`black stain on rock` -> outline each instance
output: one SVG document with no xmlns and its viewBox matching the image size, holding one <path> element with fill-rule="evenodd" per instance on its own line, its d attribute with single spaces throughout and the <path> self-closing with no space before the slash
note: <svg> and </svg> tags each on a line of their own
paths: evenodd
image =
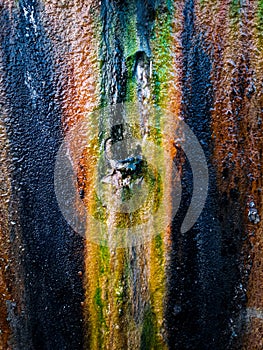
<svg viewBox="0 0 263 350">
<path fill-rule="evenodd" d="M 55 156 L 62 138 L 61 121 L 62 117 L 60 107 L 55 101 L 54 71 L 52 65 L 52 47 L 41 23 L 40 4 L 36 1 L 25 0 L 19 2 L 19 8 L 13 11 L 11 21 L 9 12 L 2 9 L 1 16 L 1 28 L 5 28 L 1 38 L 1 45 L 4 74 L 7 115 L 6 122 L 13 165 L 12 182 L 12 196 L 18 207 L 21 229 L 21 240 L 25 249 L 21 263 L 25 278 L 25 296 L 23 313 L 13 330 L 14 341 L 18 349 L 58 349 L 82 349 L 82 313 L 80 304 L 84 294 L 81 280 L 77 272 L 83 269 L 83 239 L 73 232 L 62 216 L 57 203 L 54 188 L 54 174 Z"/>
<path fill-rule="evenodd" d="M 189 204 L 193 184 L 190 165 L 183 155 L 179 153 L 175 162 L 182 167 L 182 187 L 183 191 L 181 205 L 172 225 L 173 248 L 168 269 L 168 297 L 166 305 L 166 327 L 170 349 L 233 349 L 241 329 L 240 320 L 240 311 L 244 306 L 244 290 L 240 286 L 242 282 L 242 234 L 243 226 L 242 213 L 238 193 L 234 193 L 223 202 L 224 196 L 219 191 L 216 184 L 216 169 L 211 163 L 213 146 L 211 135 L 211 115 L 210 110 L 213 106 L 213 88 L 211 80 L 212 58 L 207 54 L 205 42 L 195 27 L 194 1 L 186 0 L 184 11 L 184 28 L 182 36 L 183 56 L 183 115 L 184 119 L 194 132 L 203 148 L 206 156 L 209 170 L 209 191 L 205 207 L 198 221 L 190 231 L 184 234 L 179 231 Z M 223 176 L 228 177 L 226 170 Z"/>
</svg>

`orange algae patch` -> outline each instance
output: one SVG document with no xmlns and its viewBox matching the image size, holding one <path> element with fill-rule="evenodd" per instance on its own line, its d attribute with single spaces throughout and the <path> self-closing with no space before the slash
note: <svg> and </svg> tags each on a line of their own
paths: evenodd
<svg viewBox="0 0 263 350">
<path fill-rule="evenodd" d="M 68 130 L 78 122 L 86 118 L 88 114 L 98 107 L 99 101 L 98 83 L 99 65 L 97 56 L 98 52 L 97 24 L 96 21 L 99 16 L 98 11 L 98 1 L 77 1 L 71 2 L 65 1 L 59 2 L 48 0 L 45 3 L 44 23 L 46 30 L 55 48 L 53 53 L 54 57 L 54 63 L 56 74 L 56 78 L 57 94 L 55 98 L 61 105 L 65 130 Z"/>
<path fill-rule="evenodd" d="M 103 312 L 103 305 L 100 299 L 97 303 L 95 299 L 96 291 L 98 300 L 101 292 L 101 287 L 99 286 L 98 275 L 99 277 L 100 262 L 99 247 L 97 244 L 87 241 L 86 246 L 85 257 L 86 268 L 85 279 L 85 290 L 86 288 L 84 306 L 83 310 L 85 319 L 85 348 L 90 349 L 95 349 L 95 350 L 100 348 L 100 343 L 104 337 L 103 332 L 102 326 L 100 318 L 102 318 Z"/>
<path fill-rule="evenodd" d="M 16 322 L 12 317 L 22 317 L 24 295 L 24 279 L 21 264 L 21 259 L 24 250 L 21 241 L 19 229 L 19 219 L 17 212 L 13 213 L 16 204 L 11 202 L 11 173 L 12 167 L 10 157 L 7 137 L 5 127 L 0 119 L 0 199 L 1 197 L 0 206 L 0 350 L 6 350 L 10 349 L 14 346 L 18 346 L 12 332 L 12 322 Z M 15 316 L 11 314 L 15 310 Z M 13 238 L 11 240 L 11 229 Z"/>
<path fill-rule="evenodd" d="M 263 103 L 261 90 L 262 74 L 262 53 L 258 48 L 259 33 L 257 33 L 257 4 L 253 1 L 249 2 L 238 10 L 233 5 L 218 1 L 209 2 L 205 1 L 197 9 L 197 27 L 202 29 L 206 44 L 213 60 L 212 76 L 214 99 L 214 106 L 212 111 L 213 151 L 213 162 L 217 169 L 219 190 L 226 193 L 229 197 L 231 190 L 237 189 L 241 195 L 239 200 L 243 209 L 244 227 L 249 236 L 249 244 L 244 243 L 244 250 L 253 264 L 249 279 L 248 292 L 248 314 L 250 309 L 262 311 L 263 307 L 263 300 L 262 287 L 263 283 L 262 264 L 262 222 L 257 226 L 249 223 L 247 219 L 247 202 L 253 199 L 262 219 L 262 195 L 261 191 L 262 185 L 262 133 L 260 124 L 260 118 Z M 247 318 L 247 334 L 243 337 L 243 349 L 261 349 L 263 340 L 262 321 L 255 316 Z"/>
<path fill-rule="evenodd" d="M 256 317 L 251 317 L 253 318 L 248 318 L 248 324 L 246 337 L 244 341 L 242 349 L 247 350 L 261 350 L 263 347 L 263 336 L 262 338 L 263 330 L 263 320 Z"/>
<path fill-rule="evenodd" d="M 250 155 L 253 179 L 251 197 L 255 202 L 261 218 L 260 224 L 256 226 L 249 224 L 248 229 L 249 233 L 252 234 L 251 240 L 252 250 L 250 254 L 253 262 L 248 287 L 248 315 L 250 309 L 257 310 L 257 314 L 247 319 L 247 333 L 244 338 L 244 349 L 253 349 L 258 350 L 263 347 L 263 322 L 262 318 L 263 310 L 263 295 L 262 291 L 263 281 L 263 238 L 262 234 L 263 226 L 262 222 L 263 214 L 262 173 L 263 161 L 262 157 L 263 145 L 261 120 L 263 105 L 263 100 L 261 83 L 263 78 L 262 70 L 263 64 L 263 52 L 261 46 L 262 28 L 259 32 L 256 25 L 259 20 L 257 16 L 258 9 L 261 5 L 260 0 L 256 3 L 253 3 L 253 16 L 251 20 L 253 25 L 252 36 L 254 48 L 252 52 L 251 63 L 255 77 L 253 81 L 255 92 L 252 98 L 251 104 L 250 127 L 250 140 L 251 150 Z"/>
<path fill-rule="evenodd" d="M 183 28 L 183 8 L 184 2 L 179 1 L 174 4 L 173 15 L 171 19 L 170 40 L 170 46 L 171 64 L 169 68 L 168 78 L 167 79 L 168 83 L 167 96 L 163 95 L 164 103 L 164 107 L 171 115 L 167 116 L 167 120 L 164 120 L 164 146 L 170 154 L 170 172 L 168 172 L 167 185 L 165 189 L 167 199 L 170 206 L 170 215 L 172 215 L 172 188 L 176 185 L 175 181 L 180 181 L 180 179 L 173 179 L 172 174 L 173 159 L 175 159 L 177 152 L 175 145 L 177 126 L 176 119 L 181 117 L 182 86 L 182 60 L 183 56 L 181 39 Z M 167 253 L 168 253 L 171 248 L 171 236 L 170 238 L 171 230 L 169 226 L 166 231 L 165 238 Z M 174 120 L 170 120 L 173 115 Z"/>
<path fill-rule="evenodd" d="M 65 134 L 82 123 L 89 129 L 88 123 L 95 124 L 92 113 L 99 105 L 99 86 L 98 33 L 99 1 L 88 1 L 60 2 L 49 0 L 45 2 L 46 28 L 52 41 L 56 48 L 54 52 L 55 57 L 56 83 L 58 92 L 55 98 L 60 103 L 63 114 L 63 123 Z M 99 285 L 100 267 L 100 247 L 88 239 L 92 231 L 87 217 L 87 239 L 85 245 L 85 270 L 84 277 L 85 299 L 82 303 L 83 308 L 85 348 L 99 349 L 97 339 L 103 337 L 102 325 L 99 320 L 103 312 L 103 305 L 94 301 L 95 295 L 99 299 L 101 289 Z M 81 198 L 87 213 L 91 215 L 94 205 L 94 189 L 95 173 L 99 156 L 98 145 L 98 136 L 95 131 L 91 142 L 91 135 L 87 135 L 87 145 L 81 152 L 79 159 L 75 159 L 74 164 L 77 183 L 77 190 Z M 80 152 L 73 143 L 70 150 L 73 157 Z M 83 208 L 76 208 L 81 216 Z"/>
<path fill-rule="evenodd" d="M 3 125 L 0 120 L 0 172 L 1 176 L 0 181 L 1 184 L 0 189 L 0 195 L 1 199 L 0 208 L 0 316 L 0 349 L 8 349 L 8 342 L 11 332 L 9 324 L 7 320 L 8 317 L 7 312 L 7 308 L 6 301 L 11 300 L 10 287 L 10 251 L 9 228 L 8 217 L 11 188 L 8 166 L 7 141 Z"/>
</svg>

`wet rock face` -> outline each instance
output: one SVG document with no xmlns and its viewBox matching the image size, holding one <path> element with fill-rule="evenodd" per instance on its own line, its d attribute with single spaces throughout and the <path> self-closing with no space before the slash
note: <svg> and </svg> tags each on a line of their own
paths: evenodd
<svg viewBox="0 0 263 350">
<path fill-rule="evenodd" d="M 18 237 L 11 239 L 15 248 L 18 239 L 24 247 L 23 253 L 13 256 L 20 268 L 23 279 L 11 281 L 14 285 L 12 297 L 16 299 L 16 289 L 24 289 L 23 300 L 8 301 L 8 319 L 12 332 L 13 349 L 42 349 L 46 348 L 61 349 L 80 348 L 82 333 L 80 302 L 83 296 L 81 279 L 76 275 L 83 265 L 81 258 L 83 247 L 81 238 L 75 235 L 62 217 L 57 204 L 54 190 L 53 177 L 55 157 L 62 134 L 61 120 L 62 116 L 60 106 L 54 101 L 55 89 L 53 84 L 54 74 L 52 46 L 43 26 L 40 5 L 35 2 L 24 1 L 18 4 L 8 13 L 6 8 L 1 9 L 1 22 L 5 32 L 1 39 L 2 73 L 3 92 L 5 99 L 4 111 L 6 112 L 5 121 L 9 146 L 9 155 L 12 166 L 10 176 L 13 207 L 17 212 L 16 228 Z M 15 215 L 11 210 L 9 217 Z M 16 302 L 21 305 L 16 307 Z"/>
<path fill-rule="evenodd" d="M 262 91 L 262 4 L 258 2 L 170 1 L 135 0 L 129 1 L 85 1 L 47 0 L 43 2 L 33 0 L 13 1 L 4 0 L 0 6 L 0 109 L 0 349 L 179 349 L 262 349 L 262 343 L 262 262 L 262 138 L 261 123 L 263 107 Z M 111 184 L 121 197 L 132 197 L 133 191 L 143 183 L 148 167 L 142 151 L 149 140 L 169 150 L 181 176 L 182 196 L 179 209 L 164 232 L 158 232 L 154 222 L 146 228 L 153 239 L 136 246 L 116 249 L 110 245 L 102 246 L 83 238 L 68 225 L 59 208 L 54 187 L 54 170 L 57 152 L 64 136 L 81 120 L 86 118 L 91 128 L 95 122 L 89 114 L 103 106 L 120 104 L 114 115 L 101 115 L 96 123 L 97 133 L 83 154 L 76 173 L 77 193 L 86 210 L 93 210 L 94 181 L 97 168 L 96 159 L 103 158 L 106 165 L 100 181 L 105 184 Z M 160 113 L 161 109 L 170 111 L 182 118 L 192 129 L 204 151 L 209 169 L 209 189 L 205 207 L 194 228 L 183 234 L 180 229 L 190 205 L 195 186 L 191 164 L 182 148 L 173 142 L 167 146 L 165 135 L 167 116 Z M 141 140 L 142 148 L 125 143 L 127 119 L 124 103 L 137 103 L 137 117 L 131 117 L 137 139 Z M 155 191 L 160 194 L 165 193 L 172 213 L 177 182 L 172 176 Z M 87 238 L 95 230 L 89 222 L 87 226 Z M 176 127 L 171 122 L 169 133 L 176 136 Z M 109 214 L 107 232 L 112 235 L 111 218 Z M 155 110 L 154 119 L 150 120 L 150 107 Z M 121 141 L 122 147 L 112 148 Z M 109 198 L 115 207 L 114 198 Z"/>
</svg>

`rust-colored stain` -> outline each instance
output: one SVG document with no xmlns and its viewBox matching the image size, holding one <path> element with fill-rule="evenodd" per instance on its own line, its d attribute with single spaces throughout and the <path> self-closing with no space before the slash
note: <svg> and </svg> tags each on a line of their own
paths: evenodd
<svg viewBox="0 0 263 350">
<path fill-rule="evenodd" d="M 23 314 L 24 306 L 24 280 L 23 271 L 21 267 L 21 262 L 24 252 L 24 247 L 21 241 L 21 234 L 19 226 L 19 217 L 17 204 L 14 200 L 14 195 L 12 187 L 12 172 L 14 169 L 10 149 L 7 127 L 5 120 L 9 115 L 9 111 L 5 104 L 7 100 L 3 83 L 4 70 L 2 65 L 4 58 L 1 52 L 0 57 L 1 66 L 0 71 L 1 80 L 0 89 L 1 106 L 0 111 L 1 116 L 0 121 L 0 215 L 0 350 L 10 350 L 17 345 L 13 332 L 14 321 Z M 8 11 L 10 21 L 12 21 L 12 15 L 15 4 L 11 1 L 3 1 L 0 10 L 0 16 L 4 16 Z M 8 30 L 8 26 L 1 25 L 3 31 Z"/>
<path fill-rule="evenodd" d="M 213 149 L 213 162 L 217 170 L 217 180 L 220 191 L 231 201 L 238 190 L 241 213 L 240 218 L 243 222 L 243 229 L 248 238 L 244 243 L 244 266 L 240 269 L 245 269 L 250 275 L 247 290 L 248 301 L 247 307 L 262 310 L 263 295 L 262 290 L 263 283 L 262 276 L 262 223 L 254 225 L 247 220 L 248 210 L 248 203 L 253 200 L 256 204 L 258 211 L 262 213 L 262 128 L 261 124 L 262 112 L 262 51 L 260 47 L 258 25 L 259 21 L 258 14 L 258 7 L 262 6 L 260 2 L 252 1 L 243 6 L 236 2 L 218 2 L 203 2 L 198 7 L 196 14 L 197 21 L 196 26 L 200 29 L 208 51 L 213 59 L 212 77 L 214 102 L 212 111 Z M 244 349 L 261 349 L 263 336 L 261 320 L 255 316 L 247 319 L 247 333 L 244 339 Z"/>
<path fill-rule="evenodd" d="M 7 158 L 6 141 L 3 137 L 5 134 L 2 123 L 0 125 L 0 129 L 1 139 L 0 143 L 1 161 L 1 173 L 5 175 L 3 179 L 1 179 L 1 199 L 4 199 L 1 201 L 0 218 L 0 222 L 1 226 L 0 233 L 1 240 L 0 251 L 0 314 L 1 312 L 0 327 L 1 330 L 0 335 L 0 348 L 3 349 L 7 348 L 8 340 L 11 333 L 10 326 L 7 320 L 8 318 L 6 304 L 9 299 L 11 301 L 10 289 L 8 288 L 9 282 L 7 279 L 9 274 L 8 275 L 8 270 L 10 270 L 10 241 L 8 236 L 9 232 L 8 225 L 8 207 L 10 199 L 10 181 L 8 178 L 8 169 L 7 164 L 4 163 Z"/>
</svg>

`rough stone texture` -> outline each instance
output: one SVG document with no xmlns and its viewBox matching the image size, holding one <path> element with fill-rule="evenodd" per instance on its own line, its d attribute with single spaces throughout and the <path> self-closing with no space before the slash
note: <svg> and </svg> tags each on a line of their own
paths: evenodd
<svg viewBox="0 0 263 350">
<path fill-rule="evenodd" d="M 256 224 L 248 217 L 249 203 L 253 202 L 262 219 L 262 131 L 263 1 L 215 0 L 143 1 L 48 0 L 44 2 L 33 0 L 2 0 L 0 4 L 0 110 L 0 294 L 0 349 L 165 349 L 263 349 L 262 314 L 263 310 L 262 233 L 262 220 Z M 189 205 L 193 188 L 191 167 L 182 151 L 170 144 L 170 149 L 182 178 L 182 203 L 169 228 L 155 237 L 151 243 L 134 248 L 114 250 L 99 246 L 82 238 L 70 228 L 60 212 L 55 195 L 53 182 L 55 157 L 63 136 L 95 109 L 109 104 L 138 101 L 141 107 L 140 128 L 143 137 L 148 133 L 147 105 L 164 108 L 183 118 L 195 133 L 206 154 L 210 177 L 209 191 L 205 207 L 197 223 L 189 232 L 182 234 L 180 228 Z M 84 202 L 88 209 L 92 200 L 95 164 L 100 137 L 84 155 L 85 159 L 81 165 Z M 171 178 L 165 185 L 172 207 L 173 185 Z M 112 125 L 112 120 L 101 120 L 101 133 L 105 125 Z M 159 133 L 165 132 L 162 123 L 161 119 Z M 170 132 L 176 132 L 176 127 L 171 123 Z"/>
</svg>

